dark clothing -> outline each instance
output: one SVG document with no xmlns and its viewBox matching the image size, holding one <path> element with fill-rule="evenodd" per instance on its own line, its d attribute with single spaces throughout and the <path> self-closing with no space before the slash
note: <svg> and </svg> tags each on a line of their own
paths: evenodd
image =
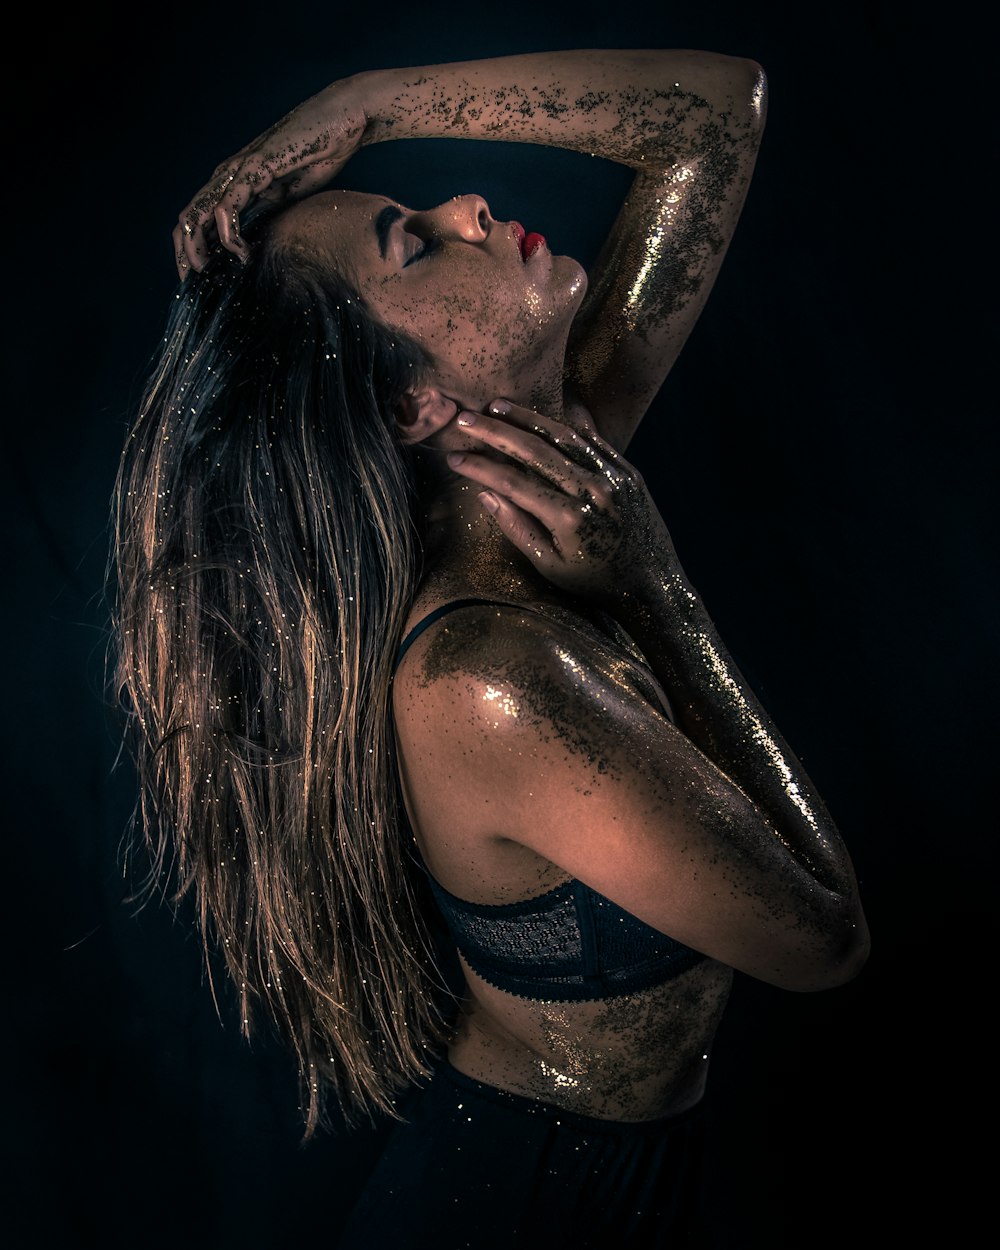
<svg viewBox="0 0 1000 1250">
<path fill-rule="evenodd" d="M 640 992 L 676 977 L 706 957 L 648 925 L 578 880 L 571 880 L 539 896 L 508 904 L 479 904 L 460 899 L 443 888 L 425 868 L 429 884 L 455 946 L 478 975 L 497 988 L 523 998 L 547 1001 L 591 1001 Z"/>
<path fill-rule="evenodd" d="M 705 1112 L 703 1103 L 677 1116 L 637 1123 L 617 1123 L 580 1115 L 494 1088 L 459 1072 L 445 1060 L 440 1062 L 430 1082 L 408 1094 L 399 1107 L 406 1121 L 392 1128 L 385 1149 L 351 1215 L 337 1250 L 704 1250 L 710 1244 L 698 1221 Z"/>
</svg>

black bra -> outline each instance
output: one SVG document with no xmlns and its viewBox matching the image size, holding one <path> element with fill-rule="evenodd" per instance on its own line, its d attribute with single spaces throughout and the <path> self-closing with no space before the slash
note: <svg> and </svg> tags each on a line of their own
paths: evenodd
<svg viewBox="0 0 1000 1250">
<path fill-rule="evenodd" d="M 484 980 L 502 990 L 529 999 L 555 1001 L 591 1001 L 638 992 L 671 980 L 706 957 L 655 929 L 578 880 L 568 881 L 537 897 L 513 903 L 496 905 L 470 902 L 451 894 L 432 877 L 413 841 L 416 854 L 453 941 L 471 968 Z M 397 653 L 396 667 L 416 638 L 443 615 L 467 606 L 488 605 L 530 612 L 529 606 L 465 597 L 440 606 L 423 619 L 406 635 Z"/>
</svg>

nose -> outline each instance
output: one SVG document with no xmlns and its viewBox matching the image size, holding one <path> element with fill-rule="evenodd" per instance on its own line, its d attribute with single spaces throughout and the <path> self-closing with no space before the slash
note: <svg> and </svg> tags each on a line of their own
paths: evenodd
<svg viewBox="0 0 1000 1250">
<path fill-rule="evenodd" d="M 443 237 L 457 238 L 470 243 L 481 243 L 487 238 L 494 223 L 488 205 L 484 199 L 477 195 L 469 194 L 455 197 L 424 214 L 433 231 Z"/>
</svg>

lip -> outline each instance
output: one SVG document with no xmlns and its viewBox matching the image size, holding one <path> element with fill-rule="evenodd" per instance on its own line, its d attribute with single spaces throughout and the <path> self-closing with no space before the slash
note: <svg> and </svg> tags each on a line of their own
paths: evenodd
<svg viewBox="0 0 1000 1250">
<path fill-rule="evenodd" d="M 513 237 L 521 256 L 522 262 L 526 263 L 539 249 L 546 246 L 546 241 L 544 237 L 536 232 L 526 232 L 520 222 L 512 222 Z"/>
<path fill-rule="evenodd" d="M 536 232 L 529 232 L 522 242 L 521 248 L 523 257 L 525 262 L 529 261 L 536 252 L 546 246 L 546 241 L 543 235 Z"/>
</svg>

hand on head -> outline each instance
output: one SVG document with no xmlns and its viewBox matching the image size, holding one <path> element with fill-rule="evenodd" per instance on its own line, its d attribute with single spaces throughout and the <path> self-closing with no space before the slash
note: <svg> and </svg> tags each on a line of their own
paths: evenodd
<svg viewBox="0 0 1000 1250">
<path fill-rule="evenodd" d="M 173 249 L 179 277 L 184 281 L 191 269 L 199 271 L 205 266 L 214 244 L 245 260 L 248 248 L 240 234 L 240 216 L 256 200 L 278 203 L 307 196 L 332 180 L 358 148 L 368 120 L 348 82 L 334 84 L 297 107 L 217 167 L 210 178 L 182 209 L 172 233 Z"/>
</svg>

